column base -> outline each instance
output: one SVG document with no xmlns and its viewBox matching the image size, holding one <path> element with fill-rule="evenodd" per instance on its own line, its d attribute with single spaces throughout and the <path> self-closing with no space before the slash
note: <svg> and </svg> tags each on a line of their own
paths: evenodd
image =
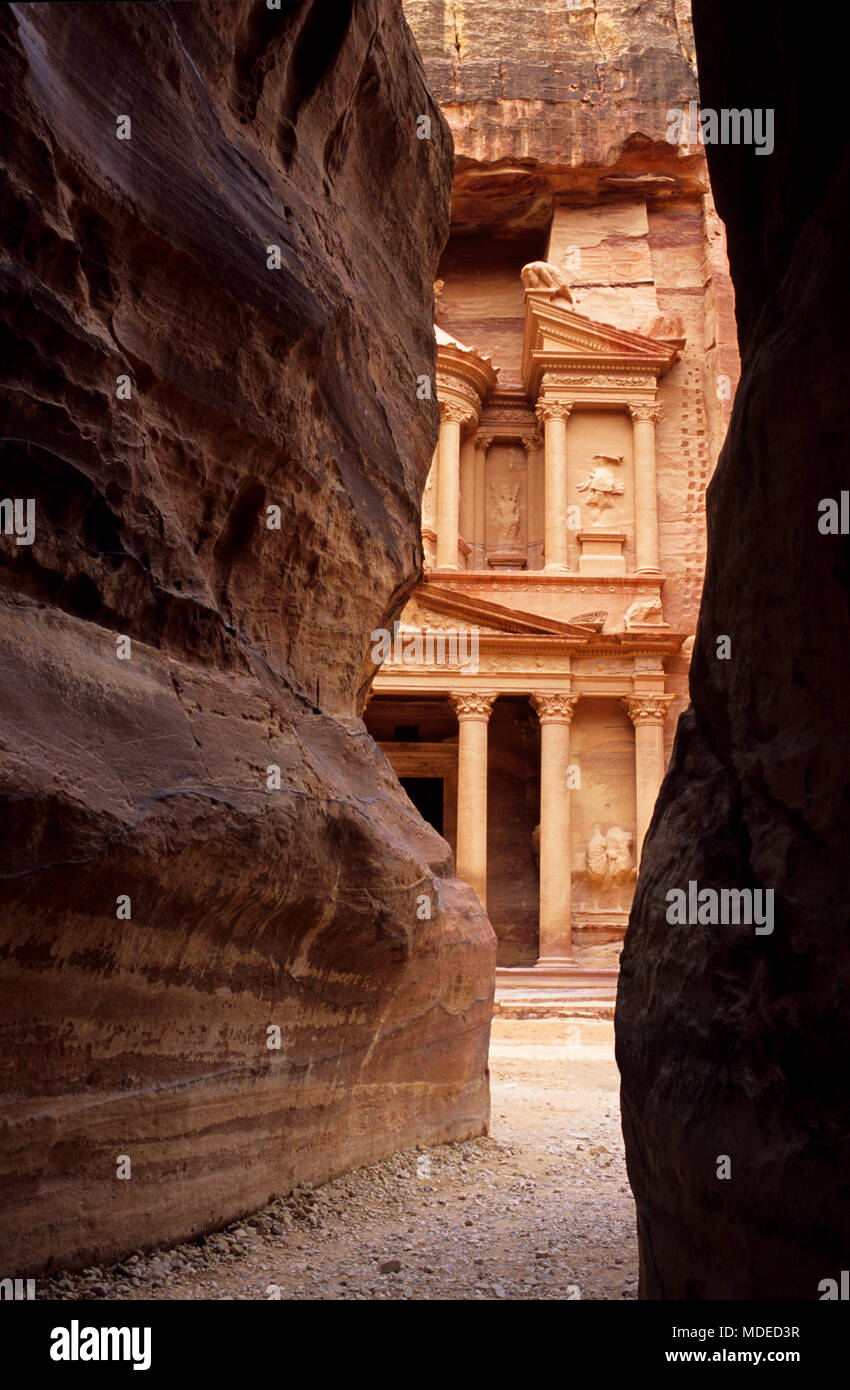
<svg viewBox="0 0 850 1390">
<path fill-rule="evenodd" d="M 636 575 L 657 576 L 662 576 L 664 573 L 660 567 L 656 566 L 636 566 L 634 572 Z"/>
<path fill-rule="evenodd" d="M 543 571 L 545 573 L 566 574 L 570 573 L 569 567 L 566 563 L 555 562 L 548 564 L 544 564 Z"/>
</svg>

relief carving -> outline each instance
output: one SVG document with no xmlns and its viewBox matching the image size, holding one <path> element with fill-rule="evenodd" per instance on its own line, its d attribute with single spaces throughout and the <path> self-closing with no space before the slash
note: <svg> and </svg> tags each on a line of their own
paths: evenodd
<svg viewBox="0 0 850 1390">
<path fill-rule="evenodd" d="M 506 484 L 502 489 L 492 483 L 490 488 L 491 500 L 491 512 L 499 542 L 515 546 L 519 537 L 521 521 L 519 502 L 519 484 L 512 485 Z"/>
<path fill-rule="evenodd" d="M 624 624 L 627 631 L 637 624 L 660 624 L 664 623 L 662 604 L 660 598 L 655 597 L 649 598 L 638 598 L 633 601 L 624 614 Z"/>
<path fill-rule="evenodd" d="M 551 289 L 557 291 L 556 298 L 562 298 L 571 303 L 572 299 L 569 283 L 563 270 L 554 264 L 541 261 L 534 261 L 523 267 L 521 271 L 521 278 L 524 288 L 533 290 L 540 289 Z"/>
<path fill-rule="evenodd" d="M 585 480 L 577 485 L 578 492 L 587 492 L 587 506 L 598 510 L 596 525 L 600 524 L 601 514 L 605 509 L 613 507 L 613 499 L 623 495 L 625 489 L 623 483 L 614 477 L 613 468 L 622 465 L 624 456 L 609 456 L 598 454 L 592 457 L 591 463 L 595 465 Z"/>
<path fill-rule="evenodd" d="M 634 836 L 631 832 L 616 826 L 611 826 L 604 837 L 597 822 L 586 849 L 586 865 L 587 879 L 595 895 L 613 888 L 620 888 L 632 882 L 636 877 L 636 870 L 631 852 Z"/>
<path fill-rule="evenodd" d="M 607 616 L 607 610 L 597 610 L 577 615 L 569 620 L 572 625 L 588 628 L 593 631 L 598 632 L 602 632 Z"/>
</svg>

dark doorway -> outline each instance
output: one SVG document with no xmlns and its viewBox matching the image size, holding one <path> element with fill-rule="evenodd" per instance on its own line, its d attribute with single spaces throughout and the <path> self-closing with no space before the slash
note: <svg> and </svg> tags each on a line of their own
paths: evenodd
<svg viewBox="0 0 850 1390">
<path fill-rule="evenodd" d="M 422 816 L 439 834 L 443 835 L 443 779 L 434 777 L 401 777 L 400 782 L 408 796 Z"/>
</svg>

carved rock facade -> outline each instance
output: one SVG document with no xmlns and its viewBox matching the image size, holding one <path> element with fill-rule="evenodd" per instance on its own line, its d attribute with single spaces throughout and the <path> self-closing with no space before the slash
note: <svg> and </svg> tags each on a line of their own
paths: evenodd
<svg viewBox="0 0 850 1390">
<path fill-rule="evenodd" d="M 382 665 L 365 718 L 416 802 L 457 849 L 459 872 L 475 883 L 498 934 L 502 985 L 554 961 L 565 974 L 602 966 L 611 989 L 633 890 L 633 874 L 589 880 L 586 849 L 594 834 L 631 837 L 629 856 L 636 862 L 672 743 L 675 718 L 687 703 L 687 642 L 695 627 L 704 552 L 703 498 L 726 422 L 736 369 L 731 290 L 701 148 L 687 151 L 667 141 L 666 112 L 697 95 L 685 7 L 666 0 L 647 7 L 607 0 L 574 9 L 553 1 L 534 8 L 488 0 L 450 7 L 454 25 L 445 26 L 445 6 L 412 0 L 405 7 L 457 146 L 451 234 L 440 265 L 437 393 L 446 406 L 423 507 L 424 581 L 401 620 L 406 637 L 450 620 L 476 637 L 475 660 L 460 666 L 394 661 Z M 492 698 L 486 741 L 456 716 L 448 695 L 461 684 Z M 535 716 L 543 697 L 571 702 L 571 723 Z M 585 102 L 574 94 L 592 72 Z"/>
</svg>

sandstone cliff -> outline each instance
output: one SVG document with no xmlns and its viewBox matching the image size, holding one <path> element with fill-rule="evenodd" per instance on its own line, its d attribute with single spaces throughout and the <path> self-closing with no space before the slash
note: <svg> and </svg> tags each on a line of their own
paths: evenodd
<svg viewBox="0 0 850 1390">
<path fill-rule="evenodd" d="M 1 498 L 34 501 L 35 536 L 0 534 L 0 773 L 4 1106 L 1 1148 L 5 1273 L 93 1261 L 209 1228 L 290 1189 L 407 1145 L 480 1133 L 488 1118 L 486 1063 L 494 950 L 492 932 L 471 891 L 454 879 L 446 845 L 413 812 L 358 717 L 369 678 L 369 632 L 398 612 L 419 573 L 418 504 L 437 429 L 436 403 L 416 400 L 415 377 L 434 371 L 431 284 L 447 225 L 452 146 L 398 8 L 378 0 L 272 9 L 241 4 L 13 5 L 2 10 L 4 200 L 9 209 L 2 323 L 12 365 L 6 391 Z M 416 116 L 430 115 L 432 139 L 416 139 Z M 120 1155 L 129 1157 L 131 1178 L 116 1178 Z"/>
<path fill-rule="evenodd" d="M 501 0 L 405 0 L 404 9 L 420 47 L 430 85 L 449 123 L 455 141 L 457 170 L 453 197 L 452 226 L 469 231 L 497 228 L 500 236 L 549 226 L 558 196 L 617 197 L 626 193 L 697 192 L 703 188 L 704 159 L 700 150 L 678 151 L 674 169 L 670 147 L 665 141 L 666 111 L 697 96 L 688 0 L 659 0 L 636 6 L 632 0 L 587 0 L 574 5 L 555 0 L 529 5 Z"/>
<path fill-rule="evenodd" d="M 692 709 L 684 716 L 645 849 L 622 965 L 616 1022 L 627 1155 L 639 1216 L 642 1295 L 655 1298 L 817 1299 L 848 1264 L 850 1143 L 850 946 L 848 942 L 847 844 L 850 837 L 847 704 L 850 562 L 847 535 L 820 532 L 821 503 L 846 491 L 850 400 L 846 385 L 846 326 L 850 309 L 847 131 L 839 53 L 787 2 L 743 12 L 729 0 L 696 0 L 694 11 L 703 108 L 775 109 L 776 152 L 761 158 L 745 145 L 707 147 L 717 206 L 726 222 L 742 349 L 742 375 L 728 438 L 709 492 L 707 573 L 691 676 Z M 665 919 L 666 892 L 691 881 L 702 887 L 748 887 L 775 892 L 774 931 L 760 936 L 747 926 L 670 926 Z M 729 1156 L 732 1177 L 718 1180 L 718 1156 Z M 717 659 L 721 633 L 731 637 L 730 659 Z"/>
</svg>

